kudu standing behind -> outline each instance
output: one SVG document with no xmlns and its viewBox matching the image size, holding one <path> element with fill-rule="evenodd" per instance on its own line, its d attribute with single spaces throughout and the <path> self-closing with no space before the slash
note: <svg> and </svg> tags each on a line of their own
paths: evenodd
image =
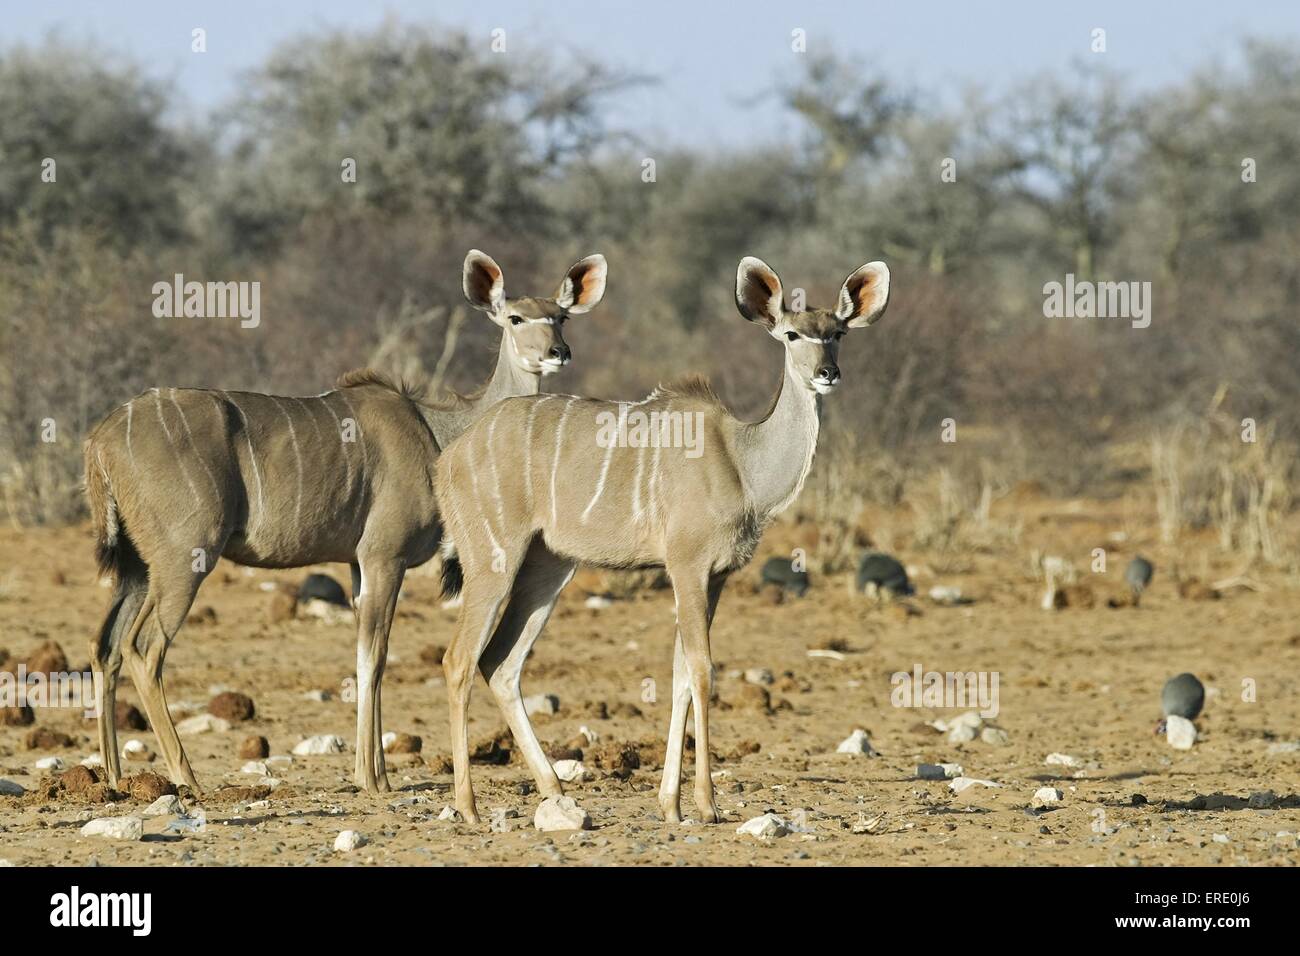
<svg viewBox="0 0 1300 956">
<path fill-rule="evenodd" d="M 570 268 L 554 298 L 505 298 L 502 271 L 490 257 L 474 249 L 465 260 L 462 285 L 469 302 L 503 328 L 497 366 L 487 385 L 474 395 L 427 403 L 369 370 L 347 373 L 334 391 L 303 398 L 196 389 L 150 389 L 112 412 L 94 429 L 85 443 L 86 485 L 96 532 L 98 566 L 116 580 L 109 612 L 92 646 L 92 668 L 101 679 L 99 745 L 110 784 L 120 776 L 114 719 L 116 683 L 123 661 L 131 674 L 173 781 L 199 789 L 167 708 L 161 679 L 166 650 L 183 623 L 199 587 L 220 557 L 254 567 L 283 568 L 327 562 L 350 563 L 358 630 L 356 784 L 368 791 L 388 790 L 381 736 L 380 690 L 391 622 L 405 570 L 427 561 L 440 545 L 441 531 L 433 485 L 438 452 L 503 397 L 538 394 L 541 377 L 567 364 L 571 353 L 560 332 L 565 317 L 591 309 L 603 296 L 607 267 L 601 255 L 587 257 Z"/>
<path fill-rule="evenodd" d="M 445 656 L 457 808 L 468 821 L 478 820 L 468 767 L 467 715 L 473 668 L 481 668 L 545 797 L 561 795 L 561 786 L 528 721 L 519 693 L 519 671 L 578 562 L 611 568 L 665 567 L 674 585 L 677 613 L 671 720 L 659 803 L 667 820 L 680 821 L 679 790 L 687 706 L 695 710 L 696 802 L 703 821 L 717 822 L 710 771 L 707 710 L 712 678 L 708 631 L 727 576 L 750 560 L 765 526 L 797 497 L 811 466 L 818 436 L 821 398 L 839 383 L 838 344 L 847 329 L 869 326 L 885 311 L 889 291 L 889 270 L 880 261 L 864 265 L 845 280 L 835 310 L 789 311 L 777 275 L 759 259 L 745 258 L 739 265 L 735 298 L 742 316 L 764 328 L 785 347 L 784 375 L 768 415 L 758 423 L 739 422 L 701 380 L 659 388 L 641 403 L 627 404 L 551 395 L 503 401 L 447 448 L 438 466 L 437 493 L 449 538 L 458 550 L 463 570 L 464 600 L 456 634 Z"/>
</svg>

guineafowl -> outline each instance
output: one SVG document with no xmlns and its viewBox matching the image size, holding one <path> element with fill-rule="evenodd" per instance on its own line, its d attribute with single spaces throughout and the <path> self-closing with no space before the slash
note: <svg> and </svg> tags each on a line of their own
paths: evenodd
<svg viewBox="0 0 1300 956">
<path fill-rule="evenodd" d="M 797 597 L 803 597 L 810 586 L 809 576 L 806 571 L 795 569 L 794 562 L 787 558 L 773 557 L 767 560 L 761 569 L 761 585 L 775 584 L 785 590 L 792 591 Z"/>
<path fill-rule="evenodd" d="M 856 581 L 857 589 L 877 597 L 882 595 L 891 598 L 913 594 L 914 590 L 909 580 L 904 566 L 893 557 L 882 553 L 871 552 L 864 555 L 859 565 Z"/>
<path fill-rule="evenodd" d="M 1201 682 L 1192 673 L 1182 673 L 1168 680 L 1162 690 L 1161 699 L 1163 712 L 1166 717 L 1177 716 L 1192 720 L 1198 716 L 1202 709 L 1205 697 L 1205 689 Z"/>
<path fill-rule="evenodd" d="M 321 600 L 331 604 L 349 608 L 349 602 L 342 586 L 330 576 L 322 574 L 310 574 L 303 582 L 298 591 L 297 596 L 298 603 L 304 603 L 310 600 Z"/>
<path fill-rule="evenodd" d="M 1151 581 L 1154 571 L 1153 565 L 1146 559 L 1139 555 L 1134 557 L 1126 568 L 1124 576 L 1126 582 L 1132 590 L 1135 600 L 1139 599 L 1142 593 Z"/>
</svg>

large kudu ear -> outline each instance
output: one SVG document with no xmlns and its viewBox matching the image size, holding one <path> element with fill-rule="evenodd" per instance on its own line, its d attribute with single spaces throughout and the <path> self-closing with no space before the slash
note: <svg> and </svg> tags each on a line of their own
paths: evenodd
<svg viewBox="0 0 1300 956">
<path fill-rule="evenodd" d="M 861 266 L 846 279 L 841 289 L 835 313 L 838 318 L 845 320 L 849 328 L 857 328 L 871 325 L 884 313 L 889 297 L 890 273 L 884 262 L 874 261 Z"/>
<path fill-rule="evenodd" d="M 763 261 L 755 257 L 746 256 L 739 264 L 736 282 L 736 302 L 739 312 L 748 320 L 759 323 L 770 329 L 784 316 L 784 304 L 782 286 L 777 274 Z"/>
<path fill-rule="evenodd" d="M 472 249 L 467 255 L 463 269 L 463 290 L 466 298 L 474 308 L 493 314 L 497 311 L 504 301 L 504 287 L 502 270 L 490 256 L 476 249 Z"/>
<path fill-rule="evenodd" d="M 569 314 L 581 314 L 587 312 L 601 301 L 605 291 L 607 275 L 607 264 L 603 255 L 595 254 L 578 261 L 569 268 L 555 296 L 557 304 Z"/>
</svg>

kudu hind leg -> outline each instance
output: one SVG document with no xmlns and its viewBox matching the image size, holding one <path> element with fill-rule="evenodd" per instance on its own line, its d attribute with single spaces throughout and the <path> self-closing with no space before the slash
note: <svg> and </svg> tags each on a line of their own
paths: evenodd
<svg viewBox="0 0 1300 956">
<path fill-rule="evenodd" d="M 535 546 L 517 576 L 508 605 L 496 630 L 480 658 L 479 667 L 491 690 L 519 748 L 530 768 L 543 798 L 563 795 L 563 789 L 551 763 L 536 736 L 523 704 L 520 686 L 521 673 L 532 647 L 546 625 L 560 593 L 572 577 L 577 566 Z"/>
<path fill-rule="evenodd" d="M 116 691 L 122 663 L 122 643 L 125 636 L 133 641 L 138 629 L 138 622 L 149 613 L 146 600 L 148 587 L 142 585 L 139 589 L 128 590 L 116 596 L 91 650 L 91 667 L 94 681 L 95 703 L 98 714 L 98 741 L 101 760 L 109 786 L 116 787 L 121 776 L 120 755 L 117 747 L 116 724 Z"/>
<path fill-rule="evenodd" d="M 404 573 L 401 565 L 393 562 L 364 563 L 354 575 L 354 598 L 358 623 L 357 664 L 357 729 L 354 783 L 369 793 L 390 791 L 382 743 L 381 683 L 386 663 L 389 634 Z"/>
</svg>

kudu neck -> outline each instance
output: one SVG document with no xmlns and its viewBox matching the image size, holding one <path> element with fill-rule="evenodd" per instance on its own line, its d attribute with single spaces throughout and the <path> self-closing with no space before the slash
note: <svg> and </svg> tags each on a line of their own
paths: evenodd
<svg viewBox="0 0 1300 956">
<path fill-rule="evenodd" d="M 820 424 L 821 397 L 796 377 L 787 358 L 782 379 L 769 414 L 761 421 L 743 426 L 739 436 L 739 466 L 750 504 L 760 517 L 770 518 L 785 510 L 799 493 L 810 469 L 816 448 Z"/>
<path fill-rule="evenodd" d="M 534 396 L 540 392 L 542 374 L 526 372 L 517 364 L 514 346 L 508 330 L 503 330 L 494 371 L 488 382 L 476 395 L 459 401 L 450 407 L 424 407 L 422 413 L 440 448 L 444 448 L 503 398 Z"/>
</svg>

